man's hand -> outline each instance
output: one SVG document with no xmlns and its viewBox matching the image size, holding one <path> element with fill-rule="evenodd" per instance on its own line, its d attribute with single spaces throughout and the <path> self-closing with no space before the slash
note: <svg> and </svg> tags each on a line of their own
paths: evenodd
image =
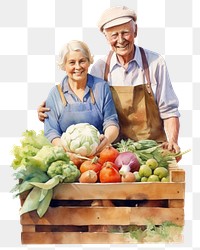
<svg viewBox="0 0 200 250">
<path fill-rule="evenodd" d="M 179 153 L 180 152 L 180 148 L 177 143 L 173 141 L 168 141 L 170 142 L 166 142 L 162 144 L 163 148 L 175 153 Z M 180 157 L 176 157 L 176 161 L 179 162 L 181 160 L 182 156 L 178 156 Z"/>
<path fill-rule="evenodd" d="M 46 107 L 46 103 L 44 100 L 40 106 L 39 106 L 37 110 L 38 114 L 38 119 L 42 122 L 44 122 L 45 118 L 49 117 L 48 116 L 45 112 L 46 112 L 50 111 L 50 109 Z"/>
<path fill-rule="evenodd" d="M 163 148 L 175 153 L 179 153 L 180 152 L 180 148 L 177 143 L 173 141 L 171 141 L 163 143 Z"/>
<path fill-rule="evenodd" d="M 177 153 L 181 152 L 180 151 L 180 147 L 178 145 L 178 140 L 179 130 L 180 126 L 179 119 L 178 117 L 169 117 L 171 118 L 164 119 L 164 127 L 168 138 L 168 142 L 167 142 L 163 144 L 163 148 L 167 149 L 172 152 Z M 181 157 L 177 157 L 177 162 L 180 161 Z"/>
</svg>

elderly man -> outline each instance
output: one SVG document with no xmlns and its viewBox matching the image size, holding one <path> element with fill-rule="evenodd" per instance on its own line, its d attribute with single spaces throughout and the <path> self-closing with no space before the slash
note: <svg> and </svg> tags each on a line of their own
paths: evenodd
<svg viewBox="0 0 200 250">
<path fill-rule="evenodd" d="M 109 55 L 97 61 L 91 70 L 91 74 L 107 80 L 110 84 L 120 121 L 120 130 L 121 138 L 130 138 L 135 140 L 148 139 L 152 139 L 164 143 L 165 147 L 176 152 L 181 151 L 178 145 L 179 121 L 178 100 L 173 90 L 164 59 L 157 53 L 144 49 L 135 45 L 134 42 L 137 35 L 137 17 L 135 11 L 123 6 L 118 6 L 107 9 L 102 15 L 98 23 L 99 30 L 104 34 L 112 49 Z M 43 104 L 38 110 L 39 119 L 43 120 L 45 117 L 44 111 L 47 111 Z"/>
</svg>

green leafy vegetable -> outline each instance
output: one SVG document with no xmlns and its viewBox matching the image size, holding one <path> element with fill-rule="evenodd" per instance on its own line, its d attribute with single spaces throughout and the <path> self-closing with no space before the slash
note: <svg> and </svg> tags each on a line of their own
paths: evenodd
<svg viewBox="0 0 200 250">
<path fill-rule="evenodd" d="M 50 204 L 53 194 L 53 189 L 49 189 L 45 194 L 45 195 L 42 200 L 40 200 L 37 210 L 37 213 L 40 218 L 45 214 Z M 42 191 L 41 194 L 42 196 Z"/>
<path fill-rule="evenodd" d="M 42 189 L 38 188 L 39 187 L 34 187 L 31 191 L 26 198 L 25 202 L 24 203 L 20 210 L 20 215 L 21 215 L 27 212 L 32 211 L 37 209 L 39 205 L 39 200 L 41 195 Z"/>
<path fill-rule="evenodd" d="M 14 154 L 14 158 L 11 165 L 15 169 L 19 168 L 17 167 L 26 166 L 27 164 L 27 159 L 36 155 L 39 150 L 44 146 L 47 145 L 52 146 L 52 145 L 44 135 L 44 133 L 45 132 L 41 131 L 37 134 L 34 130 L 26 130 L 22 135 L 21 143 L 20 147 L 19 145 L 14 145 L 12 151 L 13 156 Z"/>
<path fill-rule="evenodd" d="M 25 167 L 27 168 L 23 167 L 18 170 L 18 172 L 14 173 L 15 178 L 19 180 L 21 179 L 21 180 L 25 181 L 45 182 L 49 179 L 48 175 L 39 168 L 34 166 L 29 166 Z"/>
<path fill-rule="evenodd" d="M 57 185 L 58 185 L 60 181 L 60 177 L 58 176 L 54 176 L 54 177 L 50 179 L 46 182 L 44 183 L 34 182 L 30 182 L 30 184 L 41 189 L 47 190 L 52 189 Z"/>
<path fill-rule="evenodd" d="M 45 145 L 52 145 L 49 141 L 44 135 L 44 131 L 42 129 L 37 135 L 36 131 L 32 130 L 27 130 L 22 134 L 23 138 L 21 142 L 23 147 L 24 146 L 27 145 L 31 145 L 35 147 L 36 148 L 40 149 Z"/>
<path fill-rule="evenodd" d="M 24 203 L 20 210 L 20 215 L 35 210 L 37 210 L 39 217 L 42 217 L 46 212 L 48 208 L 53 195 L 53 188 L 57 185 L 59 184 L 60 178 L 59 176 L 56 176 L 49 180 L 45 183 L 30 182 L 30 186 L 31 184 L 33 188 L 32 189 L 26 198 Z"/>
<path fill-rule="evenodd" d="M 121 141 L 115 144 L 115 145 L 120 152 L 128 152 L 126 151 L 134 152 L 140 150 L 144 150 L 152 148 L 158 146 L 158 143 L 156 141 L 152 140 L 146 140 L 134 141 L 130 139 L 124 140 L 122 139 Z"/>
<path fill-rule="evenodd" d="M 30 182 L 38 182 L 43 183 L 49 180 L 49 176 L 44 172 L 38 168 L 34 166 L 29 166 L 25 168 L 25 167 L 18 168 L 18 172 L 14 174 L 15 179 L 19 181 L 18 182 L 11 191 L 12 192 L 18 192 L 14 195 L 17 196 L 22 193 L 33 188 L 33 185 L 30 184 Z"/>
</svg>

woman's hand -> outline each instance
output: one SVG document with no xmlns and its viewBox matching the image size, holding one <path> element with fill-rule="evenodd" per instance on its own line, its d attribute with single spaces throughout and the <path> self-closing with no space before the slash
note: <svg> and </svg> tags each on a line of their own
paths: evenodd
<svg viewBox="0 0 200 250">
<path fill-rule="evenodd" d="M 46 107 L 46 104 L 44 100 L 40 106 L 39 106 L 37 110 L 38 114 L 38 119 L 42 122 L 44 122 L 45 118 L 49 117 L 48 116 L 45 112 L 51 111 L 50 110 L 50 109 Z"/>
<path fill-rule="evenodd" d="M 105 147 L 110 145 L 117 137 L 119 133 L 119 128 L 117 126 L 113 125 L 109 126 L 108 126 L 105 131 L 105 134 L 101 134 L 100 137 L 100 143 L 98 147 L 97 146 L 96 154 L 100 153 Z"/>
<path fill-rule="evenodd" d="M 107 138 L 104 134 L 101 134 L 100 137 L 100 143 L 96 150 L 96 154 L 100 153 L 104 148 L 110 144 Z"/>
</svg>

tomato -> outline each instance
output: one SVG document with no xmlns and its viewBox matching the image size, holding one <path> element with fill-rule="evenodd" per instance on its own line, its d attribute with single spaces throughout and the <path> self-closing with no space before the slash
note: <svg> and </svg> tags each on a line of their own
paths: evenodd
<svg viewBox="0 0 200 250">
<path fill-rule="evenodd" d="M 113 147 L 111 146 L 109 146 L 105 148 L 100 152 L 99 157 L 99 162 L 102 164 L 109 161 L 110 162 L 114 162 L 118 155 L 119 155 L 119 151 Z"/>
<path fill-rule="evenodd" d="M 101 170 L 99 174 L 99 179 L 101 183 L 106 183 L 121 182 L 121 176 L 116 168 L 112 166 L 113 165 L 108 162 L 103 165 Z"/>
<path fill-rule="evenodd" d="M 85 161 L 81 164 L 79 169 L 81 173 L 82 173 L 88 170 L 92 170 L 96 172 L 97 173 L 101 170 L 102 166 L 98 161 L 98 158 L 95 158 L 91 160 L 87 160 Z"/>
</svg>

